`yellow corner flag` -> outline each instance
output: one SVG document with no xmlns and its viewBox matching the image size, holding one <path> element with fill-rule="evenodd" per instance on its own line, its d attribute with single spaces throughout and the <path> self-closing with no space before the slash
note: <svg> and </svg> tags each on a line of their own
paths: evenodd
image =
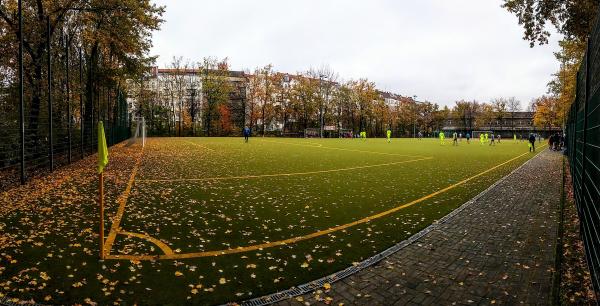
<svg viewBox="0 0 600 306">
<path fill-rule="evenodd" d="M 108 151 L 106 142 L 104 129 L 102 120 L 98 124 L 98 173 L 102 173 L 105 167 L 108 163 Z"/>
<path fill-rule="evenodd" d="M 108 163 L 108 151 L 106 142 L 104 129 L 102 120 L 98 122 L 98 163 L 99 185 L 99 196 L 100 212 L 99 228 L 100 236 L 100 258 L 103 259 L 105 258 L 104 240 L 104 178 L 103 171 L 105 167 Z"/>
</svg>

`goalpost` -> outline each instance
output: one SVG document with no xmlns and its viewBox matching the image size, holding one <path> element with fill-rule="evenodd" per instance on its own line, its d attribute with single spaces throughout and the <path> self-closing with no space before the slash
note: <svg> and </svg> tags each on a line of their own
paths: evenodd
<svg viewBox="0 0 600 306">
<path fill-rule="evenodd" d="M 320 129 L 318 128 L 308 128 L 304 130 L 304 138 L 319 138 L 320 136 Z"/>
<path fill-rule="evenodd" d="M 144 147 L 145 146 L 146 134 L 146 129 L 145 118 L 143 117 L 135 117 L 133 121 L 135 125 L 135 131 L 130 140 L 130 144 L 132 144 L 138 142 Z"/>
<path fill-rule="evenodd" d="M 340 129 L 339 132 L 339 138 L 353 138 L 353 131 L 350 129 Z"/>
<path fill-rule="evenodd" d="M 472 131 L 472 133 L 471 137 L 474 139 L 479 138 L 481 134 L 483 134 L 488 133 L 486 134 L 490 135 L 494 132 L 490 131 L 480 130 L 475 130 L 477 131 Z"/>
</svg>

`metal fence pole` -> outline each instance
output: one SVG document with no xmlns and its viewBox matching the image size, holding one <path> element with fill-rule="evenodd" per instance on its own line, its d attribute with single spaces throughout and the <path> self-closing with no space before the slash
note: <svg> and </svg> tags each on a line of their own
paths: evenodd
<svg viewBox="0 0 600 306">
<path fill-rule="evenodd" d="M 50 16 L 47 16 L 47 41 L 46 39 L 47 47 L 47 67 L 48 89 L 48 124 L 49 146 L 49 153 L 50 171 L 54 171 L 53 150 L 53 133 L 52 98 L 52 81 L 51 58 L 51 53 L 50 30 Z"/>
<path fill-rule="evenodd" d="M 22 0 L 18 0 L 18 17 L 19 27 L 18 31 L 19 35 L 19 54 L 18 58 L 19 72 L 19 101 L 20 105 L 19 108 L 20 116 L 19 120 L 20 126 L 21 154 L 20 159 L 20 180 L 21 184 L 25 184 L 26 179 L 25 176 L 25 133 L 24 110 L 24 103 L 23 74 L 23 31 L 22 8 Z"/>
<path fill-rule="evenodd" d="M 66 96 L 67 108 L 68 130 L 68 163 L 70 164 L 72 161 L 72 119 L 71 110 L 69 78 L 69 38 L 68 33 L 65 37 L 65 62 L 66 62 L 65 66 L 66 70 Z"/>
<path fill-rule="evenodd" d="M 90 94 L 91 100 L 90 98 L 89 105 L 91 106 L 90 115 L 91 120 L 90 125 L 91 129 L 90 130 L 90 154 L 93 154 L 94 150 L 93 138 L 94 126 L 94 90 L 94 86 L 93 81 L 89 81 L 89 85 L 93 85 L 88 88 L 87 89 Z M 93 80 L 93 73 L 94 73 L 92 61 L 91 56 L 88 63 L 88 71 L 89 69 L 88 75 L 91 75 L 91 80 Z"/>
<path fill-rule="evenodd" d="M 79 78 L 80 86 L 79 91 L 80 113 L 80 147 L 81 159 L 85 158 L 84 157 L 84 122 L 84 118 L 83 95 L 83 72 L 82 53 L 82 49 L 83 48 L 79 47 Z"/>
</svg>

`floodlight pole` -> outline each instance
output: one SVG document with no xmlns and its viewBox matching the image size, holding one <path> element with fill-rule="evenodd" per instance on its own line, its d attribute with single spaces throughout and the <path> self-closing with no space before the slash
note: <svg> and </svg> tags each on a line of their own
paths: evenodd
<svg viewBox="0 0 600 306">
<path fill-rule="evenodd" d="M 20 175 L 20 180 L 22 185 L 25 184 L 26 179 L 25 176 L 25 134 L 24 109 L 23 73 L 23 32 L 22 9 L 22 0 L 18 0 L 18 17 L 19 27 L 18 31 L 19 35 L 19 53 L 18 57 L 19 90 L 19 110 L 20 130 L 21 150 Z"/>
<path fill-rule="evenodd" d="M 105 257 L 104 246 L 104 178 L 103 171 L 99 173 L 99 190 L 100 218 L 99 227 L 100 247 L 100 259 L 104 259 Z"/>
</svg>

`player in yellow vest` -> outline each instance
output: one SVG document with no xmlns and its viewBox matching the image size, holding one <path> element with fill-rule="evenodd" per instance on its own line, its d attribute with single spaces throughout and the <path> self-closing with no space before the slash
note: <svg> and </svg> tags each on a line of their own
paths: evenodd
<svg viewBox="0 0 600 306">
<path fill-rule="evenodd" d="M 445 144 L 445 136 L 444 132 L 440 132 L 439 135 L 440 140 L 440 144 L 443 145 Z"/>
<path fill-rule="evenodd" d="M 391 136 L 392 132 L 389 128 L 387 131 L 387 140 L 389 144 L 391 141 Z"/>
</svg>

